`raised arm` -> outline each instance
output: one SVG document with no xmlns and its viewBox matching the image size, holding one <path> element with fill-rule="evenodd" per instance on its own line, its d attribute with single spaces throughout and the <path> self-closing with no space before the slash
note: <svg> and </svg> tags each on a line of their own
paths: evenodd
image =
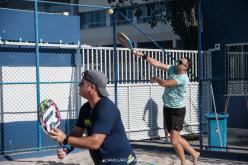
<svg viewBox="0 0 248 165">
<path fill-rule="evenodd" d="M 156 59 L 150 57 L 144 54 L 140 51 L 133 50 L 133 55 L 138 56 L 136 57 L 141 57 L 147 61 L 148 63 L 157 68 L 164 70 L 168 70 L 169 66 L 169 65 L 161 63 L 161 62 L 156 60 Z"/>
</svg>

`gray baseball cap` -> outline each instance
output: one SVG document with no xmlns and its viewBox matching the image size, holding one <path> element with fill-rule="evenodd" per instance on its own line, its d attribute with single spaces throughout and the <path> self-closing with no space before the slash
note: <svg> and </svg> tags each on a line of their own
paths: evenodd
<svg viewBox="0 0 248 165">
<path fill-rule="evenodd" d="M 80 83 L 79 86 L 83 85 L 82 84 L 83 79 L 84 79 L 95 85 L 96 85 L 97 88 L 100 95 L 103 96 L 109 96 L 109 95 L 106 89 L 106 86 L 108 82 L 108 79 L 105 74 L 99 71 L 95 70 L 87 70 L 82 73 L 83 74 L 83 78 Z"/>
</svg>

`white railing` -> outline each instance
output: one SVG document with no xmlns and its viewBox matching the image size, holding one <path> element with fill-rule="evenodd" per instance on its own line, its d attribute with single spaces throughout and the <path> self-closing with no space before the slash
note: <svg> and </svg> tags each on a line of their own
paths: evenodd
<svg viewBox="0 0 248 165">
<path fill-rule="evenodd" d="M 164 80 L 167 76 L 167 73 L 153 67 L 144 60 L 138 57 L 132 56 L 129 49 L 121 48 L 117 48 L 117 63 L 118 73 L 117 78 L 119 83 L 147 82 L 154 76 L 163 78 Z M 95 69 L 104 72 L 109 78 L 110 82 L 114 82 L 114 55 L 112 47 L 83 47 L 82 50 L 82 56 L 83 70 Z M 149 56 L 154 58 L 163 63 L 172 65 L 176 64 L 178 60 L 184 57 L 188 57 L 192 59 L 193 65 L 190 73 L 189 74 L 190 78 L 194 80 L 196 79 L 197 71 L 197 51 L 177 50 L 166 50 L 166 55 L 162 50 L 158 49 L 136 49 L 141 51 Z"/>
<path fill-rule="evenodd" d="M 231 80 L 227 80 L 227 90 L 226 94 L 232 96 L 241 96 L 248 95 L 248 79 L 247 81 L 248 73 L 248 43 L 236 43 L 232 44 L 227 44 L 225 45 L 226 53 L 226 67 L 224 68 L 227 68 L 226 74 L 226 78 Z"/>
<path fill-rule="evenodd" d="M 164 89 L 155 84 L 151 84 L 148 82 L 152 76 L 158 76 L 162 78 L 166 78 L 166 73 L 152 67 L 143 59 L 132 56 L 129 50 L 124 48 L 117 48 L 118 84 L 118 106 L 120 109 L 125 128 L 128 133 L 129 138 L 134 140 L 150 138 L 158 136 L 163 136 L 163 130 L 162 111 L 163 105 L 161 97 Z M 107 47 L 94 47 L 83 45 L 53 44 L 39 43 L 39 47 L 54 50 L 49 53 L 56 51 L 58 48 L 73 49 L 77 50 L 75 56 L 76 61 L 76 66 L 50 67 L 43 66 L 40 68 L 41 76 L 40 81 L 45 82 L 50 80 L 52 76 L 54 81 L 59 82 L 62 80 L 76 82 L 80 80 L 80 73 L 87 69 L 96 69 L 106 73 L 110 81 L 114 81 L 113 48 Z M 3 106 L 1 111 L 5 115 L 2 115 L 3 120 L 0 122 L 32 121 L 36 121 L 36 90 L 35 85 L 24 85 L 15 84 L 11 85 L 2 85 L 0 89 Z M 62 111 L 62 115 L 63 119 L 75 119 L 81 104 L 84 103 L 84 100 L 79 101 L 78 90 L 77 84 L 73 83 L 41 84 L 41 98 L 53 98 L 57 103 Z M 164 54 L 161 50 L 153 49 L 138 49 L 148 55 L 164 63 L 173 64 L 177 64 L 173 58 L 178 60 L 183 57 L 190 57 L 193 61 L 192 73 L 197 74 L 197 51 L 170 50 L 166 50 L 167 54 Z M 198 115 L 198 87 L 198 82 L 191 82 L 187 91 L 187 109 L 186 124 L 190 127 L 182 133 L 189 133 L 188 130 L 192 133 L 198 133 Z M 2 66 L 1 71 L 2 76 L 1 78 L 2 82 L 12 82 L 13 78 L 27 73 L 28 77 L 22 76 L 22 81 L 35 80 L 35 66 L 9 67 Z M 22 47 L 30 46 L 35 47 L 34 43 L 11 42 L 1 41 L 0 44 L 4 45 L 8 48 L 13 46 Z M 29 102 L 33 106 L 28 109 L 25 107 L 20 107 L 17 102 L 29 98 Z M 115 101 L 114 85 L 110 83 L 107 88 L 110 94 L 110 99 Z M 17 118 L 11 118 L 17 116 L 12 112 L 21 113 L 25 116 Z M 208 100 L 204 98 L 204 105 L 208 111 Z M 10 118 L 8 115 L 12 115 Z"/>
<path fill-rule="evenodd" d="M 82 69 L 85 70 L 93 69 L 103 71 L 108 77 L 111 83 L 114 81 L 114 54 L 113 47 L 92 47 L 88 45 L 80 45 L 79 43 L 75 45 L 71 44 L 65 44 L 61 40 L 59 44 L 47 43 L 41 41 L 37 44 L 42 48 L 46 48 L 75 49 L 81 49 L 81 57 Z M 131 55 L 130 50 L 125 48 L 117 48 L 117 65 L 118 73 L 117 78 L 120 83 L 147 82 L 154 76 L 160 77 L 164 79 L 168 76 L 166 73 L 158 69 L 153 67 L 141 58 L 136 57 Z M 198 73 L 197 68 L 197 62 L 198 64 L 197 55 L 197 51 L 183 50 L 165 50 L 166 54 L 165 52 L 159 49 L 137 49 L 163 63 L 173 65 L 177 63 L 177 61 L 184 57 L 188 57 L 192 59 L 193 65 L 189 75 L 192 80 L 196 80 L 196 77 Z M 11 46 L 29 46 L 34 47 L 36 43 L 32 42 L 25 42 L 20 38 L 20 42 L 3 40 L 2 41 L 0 37 L 0 45 Z"/>
</svg>

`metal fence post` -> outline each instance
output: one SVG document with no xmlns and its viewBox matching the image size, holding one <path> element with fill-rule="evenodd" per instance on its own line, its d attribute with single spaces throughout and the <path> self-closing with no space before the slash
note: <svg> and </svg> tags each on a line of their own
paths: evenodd
<svg viewBox="0 0 248 165">
<path fill-rule="evenodd" d="M 203 149 L 203 128 L 202 123 L 203 125 L 202 114 L 202 88 L 201 90 L 202 84 L 202 66 L 202 49 L 201 40 L 202 42 L 201 36 L 202 28 L 201 11 L 201 0 L 198 0 L 197 3 L 197 9 L 198 25 L 198 66 L 199 70 L 198 74 L 199 86 L 199 114 L 200 130 L 200 149 Z"/>
<path fill-rule="evenodd" d="M 37 93 L 36 97 L 37 101 L 37 128 L 38 146 L 38 150 L 41 150 L 41 130 L 40 125 L 38 119 L 39 121 L 38 114 L 38 108 L 40 101 L 40 72 L 39 68 L 40 64 L 39 57 L 39 39 L 38 18 L 38 0 L 35 0 L 34 5 L 35 10 L 34 14 L 35 28 L 35 43 L 36 59 L 36 89 Z"/>
<path fill-rule="evenodd" d="M 114 83 L 115 103 L 118 108 L 118 96 L 117 91 L 118 77 L 118 73 L 117 58 L 116 39 L 116 19 L 117 9 L 114 9 L 114 11 L 112 15 L 113 29 L 113 53 L 114 69 Z"/>
</svg>

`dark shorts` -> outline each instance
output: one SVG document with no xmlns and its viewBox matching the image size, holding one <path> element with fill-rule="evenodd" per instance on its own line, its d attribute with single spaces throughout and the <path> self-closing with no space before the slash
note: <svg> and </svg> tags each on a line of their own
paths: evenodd
<svg viewBox="0 0 248 165">
<path fill-rule="evenodd" d="M 169 133 L 173 130 L 180 131 L 183 129 L 184 120 L 186 112 L 186 108 L 185 107 L 181 108 L 174 108 L 164 107 L 163 111 L 164 121 L 164 128 L 166 127 Z"/>
</svg>

